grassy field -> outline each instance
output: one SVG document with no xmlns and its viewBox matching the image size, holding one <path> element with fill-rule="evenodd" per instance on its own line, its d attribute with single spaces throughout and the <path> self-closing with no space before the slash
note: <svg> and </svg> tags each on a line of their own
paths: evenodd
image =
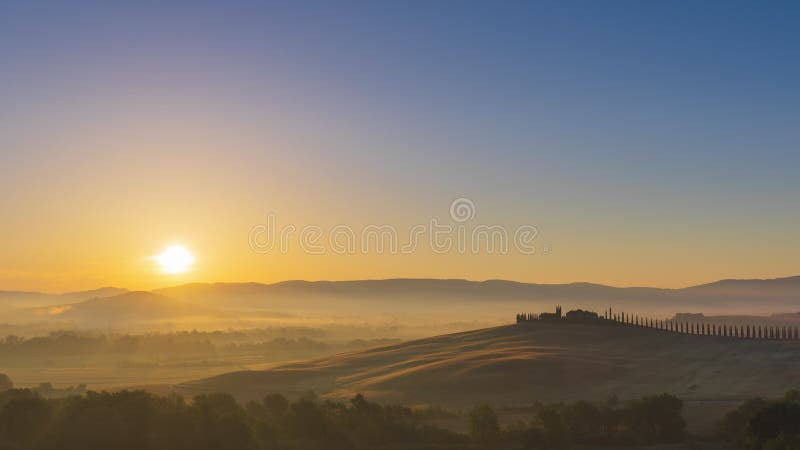
<svg viewBox="0 0 800 450">
<path fill-rule="evenodd" d="M 538 322 L 524 325 L 513 325 L 439 336 L 361 351 L 334 355 L 305 362 L 282 364 L 260 371 L 240 371 L 178 385 L 174 389 L 189 394 L 212 391 L 232 392 L 242 399 L 262 397 L 267 392 L 304 392 L 310 389 L 329 398 L 345 398 L 360 392 L 370 398 L 409 404 L 438 404 L 456 408 L 482 403 L 522 408 L 533 403 L 584 400 L 605 400 L 613 395 L 622 400 L 662 392 L 672 393 L 684 399 L 687 419 L 695 430 L 707 432 L 718 418 L 741 401 L 754 396 L 780 396 L 787 390 L 800 386 L 800 346 L 797 342 L 759 341 L 679 334 L 627 326 Z"/>
</svg>

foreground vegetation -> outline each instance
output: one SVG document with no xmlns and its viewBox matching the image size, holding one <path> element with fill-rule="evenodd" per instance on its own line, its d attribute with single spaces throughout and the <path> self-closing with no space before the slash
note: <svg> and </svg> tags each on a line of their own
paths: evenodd
<svg viewBox="0 0 800 450">
<path fill-rule="evenodd" d="M 379 405 L 357 395 L 348 402 L 320 401 L 311 394 L 291 402 L 279 394 L 268 395 L 261 401 L 240 405 L 228 394 L 201 395 L 188 402 L 179 396 L 157 396 L 143 391 L 93 392 L 61 398 L 45 398 L 37 392 L 26 389 L 10 389 L 0 394 L 0 449 L 74 449 L 78 450 L 213 449 L 332 449 L 429 448 L 504 448 L 565 449 L 579 442 L 615 443 L 647 443 L 680 441 L 683 437 L 684 423 L 680 416 L 681 400 L 669 395 L 647 397 L 622 405 L 595 405 L 584 402 L 567 405 L 542 407 L 538 420 L 528 423 L 516 423 L 501 429 L 495 411 L 489 406 L 477 406 L 463 419 L 468 421 L 469 435 L 429 425 L 429 419 L 449 414 L 435 408 L 418 410 L 396 405 Z"/>
<path fill-rule="evenodd" d="M 266 395 L 262 401 L 240 405 L 231 395 L 222 393 L 196 396 L 190 402 L 177 395 L 159 396 L 143 391 L 94 392 L 50 398 L 42 390 L 14 389 L 10 378 L 0 375 L 0 450 L 151 450 L 289 450 L 428 449 L 518 449 L 561 450 L 591 447 L 619 448 L 684 442 L 686 438 L 681 399 L 668 394 L 649 396 L 623 403 L 613 398 L 603 403 L 577 402 L 568 404 L 536 405 L 536 419 L 529 422 L 518 421 L 502 427 L 493 408 L 487 405 L 477 406 L 463 416 L 437 408 L 418 409 L 370 402 L 360 394 L 345 402 L 320 400 L 311 393 L 292 401 L 279 394 Z M 780 401 L 753 399 L 727 414 L 720 423 L 714 446 L 755 450 L 791 450 L 800 448 L 800 391 L 791 391 Z M 460 433 L 430 424 L 444 418 L 466 421 L 468 433 Z"/>
</svg>

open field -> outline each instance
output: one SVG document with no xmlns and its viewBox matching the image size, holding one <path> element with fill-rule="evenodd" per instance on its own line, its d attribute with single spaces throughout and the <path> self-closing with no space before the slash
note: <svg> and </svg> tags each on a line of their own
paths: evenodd
<svg viewBox="0 0 800 450">
<path fill-rule="evenodd" d="M 414 404 L 424 403 L 460 407 L 484 402 L 507 406 L 525 406 L 537 401 L 605 400 L 614 394 L 622 400 L 655 393 L 668 392 L 678 395 L 687 402 L 687 416 L 710 420 L 709 411 L 718 417 L 742 400 L 756 396 L 780 396 L 787 390 L 800 386 L 800 343 L 674 334 L 656 330 L 626 326 L 537 322 L 532 324 L 505 326 L 440 336 L 355 352 L 339 354 L 304 362 L 277 365 L 264 371 L 240 371 L 178 385 L 176 391 L 189 395 L 211 391 L 231 392 L 241 398 L 259 398 L 269 392 L 300 393 L 311 389 L 326 397 L 339 398 L 363 393 L 370 398 Z"/>
</svg>

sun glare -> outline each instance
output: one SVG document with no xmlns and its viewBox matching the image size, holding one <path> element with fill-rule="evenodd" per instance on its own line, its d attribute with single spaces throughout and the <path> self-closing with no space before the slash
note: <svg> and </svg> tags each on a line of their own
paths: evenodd
<svg viewBox="0 0 800 450">
<path fill-rule="evenodd" d="M 177 274 L 187 272 L 191 267 L 195 260 L 194 255 L 187 249 L 180 245 L 172 245 L 162 251 L 159 255 L 155 256 L 155 259 L 163 273 L 172 274 Z"/>
</svg>

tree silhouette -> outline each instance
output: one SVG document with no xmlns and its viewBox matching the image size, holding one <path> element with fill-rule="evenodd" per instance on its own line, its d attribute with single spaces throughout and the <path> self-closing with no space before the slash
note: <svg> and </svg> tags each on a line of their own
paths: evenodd
<svg viewBox="0 0 800 450">
<path fill-rule="evenodd" d="M 0 373 L 0 392 L 6 391 L 12 389 L 13 387 L 13 383 L 10 377 L 4 373 Z"/>
<path fill-rule="evenodd" d="M 500 429 L 498 419 L 494 410 L 489 405 L 482 405 L 471 410 L 469 414 L 469 423 L 470 435 L 475 442 L 484 446 L 492 446 L 496 444 L 500 436 Z"/>
</svg>

